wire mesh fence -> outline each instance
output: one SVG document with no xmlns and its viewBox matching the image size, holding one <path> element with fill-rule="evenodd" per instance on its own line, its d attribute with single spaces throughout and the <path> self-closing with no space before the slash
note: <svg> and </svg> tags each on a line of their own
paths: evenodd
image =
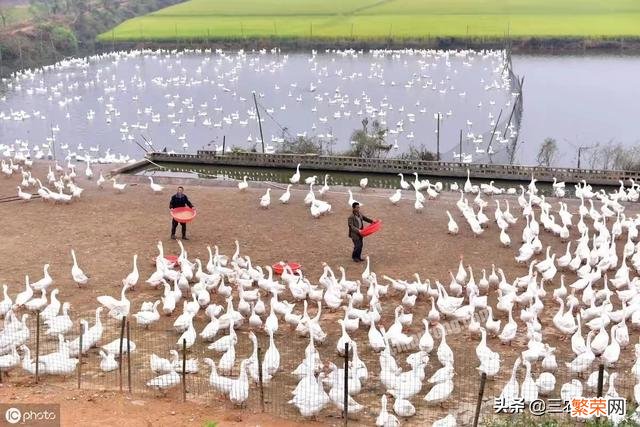
<svg viewBox="0 0 640 427">
<path fill-rule="evenodd" d="M 590 342 L 598 332 L 588 332 L 584 352 L 572 359 L 557 362 L 553 349 L 530 341 L 525 352 L 512 352 L 492 342 L 488 347 L 482 338 L 470 342 L 468 351 L 453 353 L 447 343 L 468 337 L 457 333 L 469 328 L 470 321 L 449 320 L 429 326 L 431 341 L 424 339 L 424 331 L 416 330 L 410 343 L 387 343 L 374 351 L 372 334 L 376 327 L 351 329 L 349 338 L 337 335 L 323 336 L 316 330 L 282 323 L 271 341 L 269 334 L 246 323 L 223 327 L 215 337 L 207 339 L 189 337 L 189 332 L 205 330 L 207 325 L 220 319 L 201 311 L 194 316 L 163 316 L 148 327 L 138 325 L 134 317 L 117 320 L 105 316 L 98 310 L 95 320 L 82 322 L 61 335 L 55 319 L 44 319 L 39 313 L 17 316 L 8 312 L 0 337 L 0 366 L 3 381 L 38 382 L 76 382 L 80 389 L 118 390 L 147 395 L 168 394 L 177 401 L 223 399 L 230 408 L 236 406 L 266 411 L 288 419 L 302 421 L 312 416 L 320 416 L 329 424 L 369 425 L 396 417 L 408 425 L 446 425 L 447 417 L 454 417 L 459 425 L 483 425 L 528 413 L 573 421 L 571 417 L 616 416 L 634 408 L 637 375 L 634 358 L 623 358 L 614 363 L 607 363 L 607 354 L 598 349 L 599 357 L 592 353 Z M 620 412 L 621 398 L 630 406 Z M 314 309 L 309 309 L 308 316 L 315 317 Z"/>
</svg>

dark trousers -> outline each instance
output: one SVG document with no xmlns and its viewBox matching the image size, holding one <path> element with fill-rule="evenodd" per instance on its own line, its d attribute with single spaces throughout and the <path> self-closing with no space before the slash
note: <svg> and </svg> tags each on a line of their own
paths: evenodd
<svg viewBox="0 0 640 427">
<path fill-rule="evenodd" d="M 175 235 L 177 227 L 179 223 L 174 219 L 172 219 L 171 234 L 173 236 Z M 180 223 L 181 227 L 182 235 L 183 238 L 186 237 L 186 223 Z"/>
<path fill-rule="evenodd" d="M 352 238 L 352 240 L 354 244 L 354 248 L 352 254 L 352 259 L 361 259 L 361 257 L 363 246 L 363 240 L 360 236 L 360 238 Z"/>
</svg>

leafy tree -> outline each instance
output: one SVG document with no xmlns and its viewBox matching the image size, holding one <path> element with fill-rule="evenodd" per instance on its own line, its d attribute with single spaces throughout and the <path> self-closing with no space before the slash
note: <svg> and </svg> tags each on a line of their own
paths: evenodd
<svg viewBox="0 0 640 427">
<path fill-rule="evenodd" d="M 557 143 L 555 139 L 551 138 L 546 138 L 540 147 L 537 157 L 537 161 L 539 166 L 545 166 L 549 167 L 554 161 L 558 151 Z"/>
<path fill-rule="evenodd" d="M 388 129 L 381 126 L 377 120 L 372 121 L 371 131 L 369 131 L 369 121 L 366 117 L 362 122 L 363 127 L 353 132 L 351 139 L 353 148 L 345 153 L 348 156 L 364 158 L 379 158 L 383 153 L 386 154 L 391 150 L 392 145 L 386 143 L 385 139 Z"/>
<path fill-rule="evenodd" d="M 75 34 L 68 28 L 64 26 L 56 26 L 51 29 L 50 36 L 52 42 L 55 48 L 59 50 L 67 51 L 76 49 L 78 44 Z"/>
</svg>

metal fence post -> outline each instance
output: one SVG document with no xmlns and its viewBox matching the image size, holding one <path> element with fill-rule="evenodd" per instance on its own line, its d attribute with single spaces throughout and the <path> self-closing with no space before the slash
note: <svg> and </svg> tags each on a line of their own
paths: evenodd
<svg viewBox="0 0 640 427">
<path fill-rule="evenodd" d="M 81 370 L 82 359 L 83 337 L 83 326 L 84 325 L 80 324 L 79 348 L 78 359 L 78 380 L 77 378 L 78 385 L 78 389 L 82 388 L 81 387 Z"/>
<path fill-rule="evenodd" d="M 131 369 L 130 356 L 131 352 L 130 345 L 130 325 L 128 320 L 129 319 L 125 317 L 126 321 L 126 328 L 127 350 L 127 371 L 128 389 L 130 394 L 132 390 L 131 379 Z M 121 356 L 121 363 L 122 361 L 123 360 Z"/>
<path fill-rule="evenodd" d="M 186 355 L 187 349 L 186 342 L 186 338 L 183 339 L 182 352 L 182 394 L 183 402 L 186 402 Z"/>
<path fill-rule="evenodd" d="M 263 376 L 261 356 L 261 348 L 259 345 L 257 348 L 258 370 L 259 384 L 260 392 L 261 410 L 263 413 L 265 409 L 264 404 L 264 395 L 263 380 Z"/>
<path fill-rule="evenodd" d="M 347 426 L 348 422 L 348 400 L 349 396 L 348 391 L 348 381 L 349 363 L 348 365 L 349 357 L 349 343 L 345 341 L 344 370 L 344 398 L 343 402 L 344 408 L 343 412 L 344 416 L 344 425 Z"/>
<path fill-rule="evenodd" d="M 477 427 L 478 425 L 481 406 L 486 382 L 486 378 L 487 376 L 485 372 L 482 372 L 480 382 L 480 389 L 479 389 L 477 402 L 475 412 L 473 427 Z"/>
<path fill-rule="evenodd" d="M 604 364 L 600 364 L 599 367 L 598 377 L 597 392 L 597 397 L 602 397 L 603 392 L 604 374 Z"/>
<path fill-rule="evenodd" d="M 39 364 L 40 342 L 40 311 L 37 311 L 36 316 L 36 354 L 35 361 L 36 359 L 35 376 L 35 380 L 36 384 L 38 383 L 39 379 Z"/>
<path fill-rule="evenodd" d="M 122 391 L 123 385 L 122 368 L 123 356 L 122 358 L 123 345 L 124 333 L 125 327 L 126 317 L 123 317 L 121 323 L 120 337 L 119 346 L 119 358 L 120 356 L 119 363 L 119 389 L 121 393 Z"/>
</svg>

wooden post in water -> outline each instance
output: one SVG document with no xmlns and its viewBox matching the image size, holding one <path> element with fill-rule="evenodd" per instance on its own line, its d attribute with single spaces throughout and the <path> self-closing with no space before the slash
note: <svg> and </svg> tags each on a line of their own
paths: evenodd
<svg viewBox="0 0 640 427">
<path fill-rule="evenodd" d="M 491 156 L 489 153 L 495 134 L 496 129 L 502 114 L 503 110 L 501 108 L 499 115 L 497 119 L 494 127 L 492 131 L 489 143 L 487 149 L 487 153 L 490 157 L 491 160 Z"/>
<path fill-rule="evenodd" d="M 520 94 L 518 94 L 514 101 L 514 104 L 507 123 L 504 130 L 502 137 L 504 139 L 506 136 L 507 131 L 510 124 L 517 105 L 518 99 L 520 96 Z"/>
<path fill-rule="evenodd" d="M 459 138 L 459 161 L 461 164 L 463 160 L 462 157 L 462 147 L 463 135 L 463 131 L 461 128 Z"/>
<path fill-rule="evenodd" d="M 436 160 L 440 162 L 440 124 L 441 114 L 439 111 L 437 114 L 437 127 L 436 131 L 437 141 L 437 147 Z"/>
<path fill-rule="evenodd" d="M 261 138 L 262 152 L 264 155 L 265 151 L 264 142 L 263 132 L 262 128 L 260 115 L 255 92 L 254 90 L 253 94 L 254 102 L 256 110 L 259 127 L 260 136 Z"/>
</svg>

